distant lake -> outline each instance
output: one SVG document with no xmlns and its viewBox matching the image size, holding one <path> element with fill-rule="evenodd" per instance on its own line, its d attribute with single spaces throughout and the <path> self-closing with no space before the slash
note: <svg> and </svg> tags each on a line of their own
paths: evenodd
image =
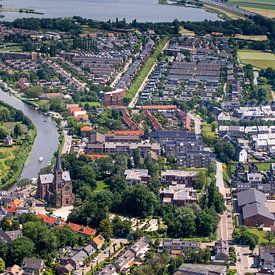
<svg viewBox="0 0 275 275">
<path fill-rule="evenodd" d="M 108 19 L 114 20 L 117 18 L 121 19 L 125 18 L 128 22 L 135 19 L 140 22 L 170 22 L 176 19 L 184 21 L 202 21 L 206 19 L 209 20 L 218 20 L 217 15 L 207 12 L 203 9 L 197 8 L 184 7 L 158 4 L 158 0 L 1 0 L 0 3 L 9 8 L 30 8 L 35 10 L 35 11 L 44 13 L 44 15 L 40 15 L 8 12 L 10 13 L 3 13 L 5 16 L 4 20 L 11 21 L 17 18 L 30 17 L 65 17 L 77 15 L 82 17 L 105 21 L 110 20 Z"/>
</svg>

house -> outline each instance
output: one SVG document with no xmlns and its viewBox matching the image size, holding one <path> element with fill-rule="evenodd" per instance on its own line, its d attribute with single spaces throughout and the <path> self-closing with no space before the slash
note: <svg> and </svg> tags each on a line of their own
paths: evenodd
<svg viewBox="0 0 275 275">
<path fill-rule="evenodd" d="M 127 270 L 132 266 L 134 265 L 135 255 L 131 250 L 127 250 L 119 256 L 115 261 L 114 263 L 118 268 L 120 272 L 126 271 Z"/>
<path fill-rule="evenodd" d="M 24 272 L 24 274 L 29 275 L 38 275 L 42 274 L 44 266 L 44 264 L 42 260 L 38 259 L 24 258 L 23 261 L 22 268 Z"/>
<path fill-rule="evenodd" d="M 194 264 L 189 264 L 185 263 L 181 265 L 174 274 L 175 275 L 226 275 L 226 266 L 222 265 L 214 265 Z"/>
<path fill-rule="evenodd" d="M 142 237 L 131 246 L 130 249 L 135 255 L 135 257 L 142 261 L 145 257 L 146 252 L 149 250 L 150 246 L 150 242 L 147 238 L 143 237 Z"/>
<path fill-rule="evenodd" d="M 265 227 L 270 227 L 274 225 L 274 221 L 275 219 L 274 214 L 270 213 L 270 212 L 267 207 L 259 203 L 254 203 L 246 205 L 242 208 L 243 219 L 246 226 L 250 226 L 257 227 L 262 225 Z"/>
<path fill-rule="evenodd" d="M 105 241 L 106 240 L 102 237 L 104 236 L 99 235 L 97 236 L 96 237 L 92 239 L 91 243 L 94 248 L 97 249 L 101 249 Z"/>
<path fill-rule="evenodd" d="M 147 184 L 149 183 L 151 177 L 150 176 L 148 173 L 148 169 L 129 169 L 125 171 L 124 175 L 126 179 L 127 184 L 132 185 L 138 184 L 142 183 Z"/>
<path fill-rule="evenodd" d="M 112 265 L 110 264 L 108 265 L 101 270 L 98 274 L 99 275 L 118 275 L 117 271 L 116 273 L 116 268 Z"/>
<path fill-rule="evenodd" d="M 14 265 L 12 266 L 7 268 L 6 273 L 4 274 L 9 275 L 23 275 L 23 271 L 18 265 Z"/>
<path fill-rule="evenodd" d="M 236 151 L 236 158 L 238 162 L 243 163 L 247 163 L 248 158 L 248 154 L 247 151 L 239 146 L 237 146 Z"/>
<path fill-rule="evenodd" d="M 84 127 L 80 128 L 80 135 L 83 137 L 89 137 L 91 133 L 92 129 L 92 127 L 88 126 L 82 126 Z"/>
<path fill-rule="evenodd" d="M 11 146 L 13 143 L 13 137 L 12 139 L 11 135 L 8 135 L 4 140 L 4 145 L 9 146 Z"/>
<path fill-rule="evenodd" d="M 200 243 L 196 241 L 181 240 L 177 240 L 176 239 L 172 240 L 162 240 L 158 248 L 158 252 L 168 251 L 168 253 L 176 255 L 181 254 L 187 249 L 196 249 L 200 248 Z"/>
<path fill-rule="evenodd" d="M 160 195 L 161 201 L 164 204 L 174 204 L 178 206 L 180 206 L 188 204 L 197 204 L 198 200 L 198 195 L 196 191 L 191 187 L 187 187 L 183 184 L 173 184 L 175 185 L 170 185 L 166 188 L 160 191 Z"/>
<path fill-rule="evenodd" d="M 188 171 L 176 170 L 164 170 L 166 171 L 161 171 L 161 183 L 168 184 L 184 184 L 190 186 L 191 186 L 194 184 L 197 174 L 197 172 Z"/>
<path fill-rule="evenodd" d="M 66 264 L 69 264 L 76 270 L 80 268 L 84 261 L 87 257 L 87 253 L 85 251 L 81 250 L 82 251 L 77 252 L 75 255 L 70 258 L 66 260 Z"/>
<path fill-rule="evenodd" d="M 275 272 L 275 248 L 273 247 L 266 246 L 262 246 L 259 249 L 260 270 L 267 272 L 269 274 L 274 274 Z"/>
<path fill-rule="evenodd" d="M 261 192 L 254 189 L 251 189 L 240 192 L 237 193 L 237 200 L 238 206 L 242 214 L 244 225 L 249 226 L 257 227 L 262 225 L 265 227 L 270 227 L 274 225 L 274 214 L 271 213 L 265 205 L 266 199 L 266 198 L 265 194 Z"/>
</svg>

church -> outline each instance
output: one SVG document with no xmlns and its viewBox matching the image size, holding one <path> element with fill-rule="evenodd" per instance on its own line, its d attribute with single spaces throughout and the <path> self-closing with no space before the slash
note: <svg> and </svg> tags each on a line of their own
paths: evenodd
<svg viewBox="0 0 275 275">
<path fill-rule="evenodd" d="M 56 161 L 53 173 L 49 174 L 43 174 L 39 175 L 38 181 L 37 192 L 37 197 L 41 200 L 46 201 L 49 206 L 56 208 L 73 205 L 74 201 L 74 195 L 72 191 L 72 182 L 69 171 L 63 171 L 61 163 L 60 155 L 57 153 Z"/>
</svg>

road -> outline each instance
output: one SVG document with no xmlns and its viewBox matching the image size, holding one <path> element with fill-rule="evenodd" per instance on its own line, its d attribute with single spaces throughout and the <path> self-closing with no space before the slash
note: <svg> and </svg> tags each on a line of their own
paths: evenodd
<svg viewBox="0 0 275 275">
<path fill-rule="evenodd" d="M 195 126 L 195 134 L 200 135 L 201 133 L 201 119 L 194 114 L 192 113 L 188 113 L 189 116 L 192 121 L 193 119 Z"/>
<path fill-rule="evenodd" d="M 255 258 L 250 256 L 251 251 L 250 251 L 248 246 L 235 246 L 235 250 L 237 258 L 236 266 L 237 268 L 237 274 L 239 275 L 243 275 L 248 272 L 254 273 L 258 271 L 258 269 L 256 268 L 252 268 Z M 254 252 L 257 254 L 258 254 L 258 252 L 257 247 Z"/>
<path fill-rule="evenodd" d="M 78 270 L 75 274 L 80 275 L 87 274 L 91 269 L 91 267 L 94 267 L 104 261 L 111 255 L 112 258 L 116 256 L 120 251 L 123 246 L 121 245 L 124 245 L 128 243 L 128 240 L 123 238 L 113 238 L 112 237 L 110 246 L 103 251 L 99 253 L 96 259 L 96 262 L 95 260 L 90 263 L 89 265 Z"/>
</svg>

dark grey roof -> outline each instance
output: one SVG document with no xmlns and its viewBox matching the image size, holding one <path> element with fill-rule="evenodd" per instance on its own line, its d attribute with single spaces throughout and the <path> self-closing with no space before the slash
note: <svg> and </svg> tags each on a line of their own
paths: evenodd
<svg viewBox="0 0 275 275">
<path fill-rule="evenodd" d="M 5 244 L 9 242 L 11 239 L 9 235 L 4 231 L 1 229 L 0 230 L 0 242 Z"/>
<path fill-rule="evenodd" d="M 247 190 L 237 193 L 238 206 L 242 206 L 253 203 L 258 203 L 264 205 L 266 198 L 265 194 L 257 190 L 253 189 L 248 189 L 250 190 Z"/>
<path fill-rule="evenodd" d="M 216 274 L 225 274 L 226 270 L 226 266 L 220 265 L 213 265 L 195 264 L 184 264 L 186 263 L 182 264 L 174 274 L 174 275 L 189 274 L 202 274 L 200 275 L 214 274 L 211 272 L 214 272 Z M 190 273 L 187 273 L 188 272 Z"/>
<path fill-rule="evenodd" d="M 243 214 L 243 218 L 246 219 L 250 217 L 252 217 L 258 214 L 259 215 L 263 216 L 270 219 L 275 220 L 274 217 L 275 216 L 271 213 L 269 211 L 264 205 L 257 203 L 253 203 L 251 204 L 245 205 L 242 209 Z"/>
<path fill-rule="evenodd" d="M 23 261 L 22 268 L 38 270 L 43 266 L 43 261 L 39 259 L 24 258 Z"/>
</svg>

